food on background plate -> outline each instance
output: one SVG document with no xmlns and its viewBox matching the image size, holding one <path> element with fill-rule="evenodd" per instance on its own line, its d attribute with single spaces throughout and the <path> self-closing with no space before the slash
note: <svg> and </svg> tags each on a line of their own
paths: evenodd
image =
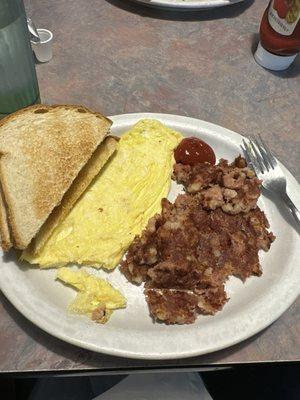
<svg viewBox="0 0 300 400">
<path fill-rule="evenodd" d="M 156 120 L 141 120 L 126 133 L 122 135 L 118 143 L 116 152 L 62 222 L 57 226 L 48 240 L 36 255 L 26 251 L 23 256 L 28 262 L 45 267 L 58 266 L 69 263 L 83 264 L 110 269 L 115 268 L 133 240 L 135 235 L 139 235 L 146 226 L 149 218 L 161 210 L 161 199 L 167 195 L 169 191 L 174 160 L 173 151 L 183 137 L 179 134 Z"/>
<path fill-rule="evenodd" d="M 224 159 L 215 166 L 208 163 L 191 165 L 174 164 L 174 178 L 185 187 L 186 193 L 178 196 L 174 204 L 170 203 L 167 199 L 162 199 L 162 212 L 150 219 L 147 228 L 137 237 L 129 248 L 126 258 L 121 265 L 121 270 L 131 283 L 140 284 L 145 281 L 145 295 L 152 317 L 168 324 L 176 323 L 181 324 L 194 322 L 198 314 L 215 314 L 228 301 L 224 285 L 229 276 L 233 275 L 244 280 L 252 275 L 261 276 L 258 254 L 259 249 L 267 251 L 275 237 L 266 229 L 270 226 L 264 214 L 256 205 L 260 192 L 260 182 L 251 170 L 247 168 L 245 160 L 239 156 L 231 165 Z"/>
<path fill-rule="evenodd" d="M 103 141 L 111 125 L 111 121 L 99 114 L 92 112 L 83 106 L 70 106 L 64 105 L 56 106 L 36 105 L 19 111 L 1 120 L 0 125 L 0 176 L 2 195 L 0 199 L 0 223 L 2 247 L 6 252 L 10 248 L 25 249 L 36 235 L 55 207 L 59 205 L 74 180 L 98 147 Z"/>
<path fill-rule="evenodd" d="M 112 314 L 114 310 L 126 307 L 126 299 L 121 293 L 105 280 L 98 278 L 84 270 L 76 271 L 66 267 L 63 267 L 58 270 L 56 279 L 57 279 L 68 285 L 75 288 L 78 292 L 75 299 L 69 304 L 68 309 L 70 312 L 87 316 L 97 323 L 106 323 Z"/>
</svg>

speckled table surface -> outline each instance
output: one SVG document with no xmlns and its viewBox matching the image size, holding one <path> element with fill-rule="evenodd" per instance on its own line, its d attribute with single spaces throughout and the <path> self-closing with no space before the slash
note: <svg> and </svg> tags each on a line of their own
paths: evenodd
<svg viewBox="0 0 300 400">
<path fill-rule="evenodd" d="M 25 0 L 26 7 L 38 27 L 49 28 L 54 34 L 53 59 L 48 64 L 39 64 L 37 68 L 42 100 L 47 103 L 76 103 L 86 105 L 107 115 L 134 112 L 162 112 L 192 116 L 218 124 L 247 136 L 259 131 L 281 160 L 298 179 L 300 178 L 300 145 L 299 141 L 300 125 L 300 58 L 289 70 L 280 73 L 268 72 L 257 65 L 251 53 L 258 39 L 259 21 L 267 2 L 261 0 L 249 1 L 223 8 L 209 11 L 182 13 L 150 9 L 125 0 L 72 0 Z M 300 301 L 296 302 L 274 323 L 262 332 L 244 342 L 222 351 L 191 359 L 167 361 L 146 361 L 117 358 L 86 351 L 63 342 L 45 333 L 25 319 L 5 298 L 1 295 L 0 316 L 0 371 L 15 372 L 37 372 L 49 371 L 53 373 L 100 372 L 118 372 L 151 369 L 198 368 L 255 362 L 295 361 L 300 359 Z"/>
</svg>

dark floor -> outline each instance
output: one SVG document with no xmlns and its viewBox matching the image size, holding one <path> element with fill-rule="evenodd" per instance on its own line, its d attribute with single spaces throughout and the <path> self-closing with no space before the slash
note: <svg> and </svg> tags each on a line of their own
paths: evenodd
<svg viewBox="0 0 300 400">
<path fill-rule="evenodd" d="M 300 364 L 292 364 L 294 365 L 246 366 L 239 367 L 228 370 L 200 373 L 209 392 L 214 400 L 249 400 L 263 400 L 267 399 L 278 400 L 300 400 Z M 49 396 L 52 400 L 71 400 L 74 392 L 81 394 L 82 399 L 88 400 L 104 392 L 121 380 L 125 376 L 98 376 L 99 384 L 96 389 L 91 383 L 88 377 L 70 377 L 50 378 L 50 386 L 49 383 L 49 377 L 39 379 L 48 379 L 48 383 L 47 387 L 50 392 L 53 388 L 53 393 L 57 393 L 57 384 L 61 390 L 61 394 L 58 399 L 57 395 Z M 1 398 L 7 400 L 26 400 L 30 398 L 38 381 L 38 378 L 7 378 L 0 375 L 0 388 Z M 138 399 L 124 399 L 125 400 L 140 400 Z"/>
<path fill-rule="evenodd" d="M 202 373 L 201 375 L 206 387 L 214 400 L 251 400 L 263 400 L 267 399 L 278 400 L 300 400 L 300 364 L 294 364 L 292 365 L 285 365 L 251 366 L 247 367 L 245 366 L 228 370 L 206 373 Z"/>
</svg>

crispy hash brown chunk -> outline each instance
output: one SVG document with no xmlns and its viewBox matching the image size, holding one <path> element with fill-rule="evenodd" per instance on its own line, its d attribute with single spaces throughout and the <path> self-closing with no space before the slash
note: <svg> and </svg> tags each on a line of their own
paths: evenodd
<svg viewBox="0 0 300 400">
<path fill-rule="evenodd" d="M 192 323 L 196 320 L 198 299 L 196 295 L 192 291 L 171 289 L 146 289 L 145 293 L 151 315 L 158 320 L 164 321 L 170 324 L 181 324 Z"/>
<path fill-rule="evenodd" d="M 231 214 L 246 213 L 255 207 L 260 194 L 260 187 L 261 181 L 257 178 L 252 170 L 248 168 L 245 159 L 239 156 L 235 159 L 233 163 L 229 164 L 227 160 L 221 159 L 217 165 L 213 165 L 206 163 L 197 164 L 192 166 L 191 165 L 175 164 L 174 168 L 173 177 L 177 182 L 183 184 L 187 193 L 193 194 L 197 194 L 204 208 L 210 210 L 214 210 L 221 207 L 224 212 Z"/>
<path fill-rule="evenodd" d="M 224 285 L 229 276 L 233 275 L 244 281 L 251 276 L 260 276 L 261 272 L 258 255 L 258 250 L 268 251 L 275 236 L 267 230 L 269 225 L 264 213 L 255 205 L 260 192 L 259 188 L 260 182 L 246 166 L 245 161 L 239 157 L 231 164 L 222 159 L 217 166 L 202 164 L 190 166 L 176 164 L 174 168 L 174 176 L 185 185 L 187 193 L 179 195 L 173 204 L 166 199 L 162 199 L 162 212 L 149 220 L 148 225 L 139 237 L 136 237 L 130 247 L 125 260 L 121 263 L 121 270 L 128 280 L 136 284 L 145 283 L 145 293 L 150 312 L 153 318 L 169 324 L 193 323 L 199 313 L 212 315 L 221 309 L 228 300 Z M 224 203 L 217 206 L 208 205 L 206 201 L 208 191 L 214 192 L 221 191 L 220 200 Z M 225 190 L 235 190 L 243 206 L 238 206 L 238 202 L 225 202 Z M 195 182 L 197 182 L 197 191 L 193 192 Z M 215 205 L 220 197 L 214 198 Z M 226 206 L 231 206 L 229 213 Z"/>
</svg>

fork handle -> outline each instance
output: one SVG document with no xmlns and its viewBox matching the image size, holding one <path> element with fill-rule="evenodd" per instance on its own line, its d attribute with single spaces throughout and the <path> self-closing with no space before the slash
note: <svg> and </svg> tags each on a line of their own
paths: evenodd
<svg viewBox="0 0 300 400">
<path fill-rule="evenodd" d="M 286 204 L 290 210 L 294 218 L 299 225 L 300 227 L 300 212 L 288 195 L 286 192 L 284 193 L 282 193 L 281 196 L 283 200 Z"/>
</svg>

